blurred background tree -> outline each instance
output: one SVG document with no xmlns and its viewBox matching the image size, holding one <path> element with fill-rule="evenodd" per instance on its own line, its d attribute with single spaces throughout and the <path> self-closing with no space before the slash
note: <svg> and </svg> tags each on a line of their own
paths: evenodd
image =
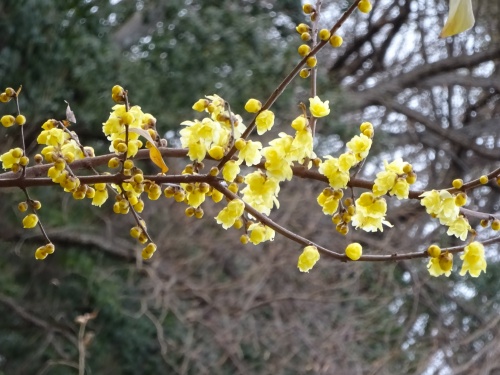
<svg viewBox="0 0 500 375">
<path fill-rule="evenodd" d="M 258 247 L 240 245 L 235 231 L 224 231 L 212 220 L 219 208 L 207 205 L 203 221 L 186 218 L 181 206 L 162 199 L 146 209 L 145 218 L 160 248 L 151 262 L 141 263 L 137 248 L 124 234 L 131 218 L 115 218 L 109 206 L 99 210 L 61 195 L 56 189 L 35 189 L 34 195 L 43 202 L 42 217 L 59 252 L 44 262 L 34 261 L 33 253 L 41 237 L 22 230 L 14 202 L 22 198 L 17 191 L 0 191 L 5 204 L 1 206 L 0 248 L 5 251 L 0 261 L 0 374 L 77 374 L 79 326 L 75 319 L 85 313 L 98 312 L 86 327 L 86 368 L 89 373 L 124 374 L 176 373 L 181 374 L 494 374 L 498 373 L 499 298 L 495 276 L 498 272 L 498 247 L 488 246 L 488 272 L 477 280 L 466 277 L 430 278 L 423 261 L 375 264 L 340 264 L 323 259 L 310 274 L 298 274 L 294 247 L 284 237 Z M 40 125 L 49 117 L 62 118 L 68 100 L 77 116 L 76 130 L 85 143 L 107 151 L 101 129 L 110 109 L 109 88 L 118 83 L 129 89 L 132 101 L 157 117 L 160 128 L 175 145 L 179 123 L 194 116 L 190 106 L 203 95 L 217 93 L 229 101 L 234 111 L 243 114 L 242 105 L 250 96 L 264 100 L 299 59 L 295 51 L 300 42 L 294 26 L 304 20 L 300 1 L 160 1 L 29 0 L 0 2 L 0 87 L 23 85 L 22 108 L 28 114 L 31 148 Z M 362 121 L 372 121 L 376 130 L 374 149 L 362 173 L 372 179 L 385 158 L 401 157 L 412 162 L 419 176 L 417 189 L 448 187 L 453 178 L 473 179 L 494 168 L 499 157 L 500 43 L 498 39 L 500 6 L 494 2 L 475 3 L 477 23 L 472 31 L 443 41 L 437 38 L 448 7 L 443 0 L 378 0 L 369 16 L 357 14 L 343 26 L 344 47 L 320 53 L 319 92 L 334 105 L 331 116 L 319 122 L 317 154 L 337 154 Z M 371 254 L 422 250 L 435 241 L 446 247 L 456 244 L 416 202 L 403 204 L 390 200 L 389 219 L 397 227 L 372 237 L 351 230 L 349 240 L 362 242 Z M 347 244 L 314 202 L 323 184 L 294 180 L 294 184 L 285 184 L 279 198 L 283 208 L 271 216 L 280 223 L 322 244 Z M 308 80 L 294 82 L 274 108 L 285 131 L 288 121 L 300 113 L 295 104 L 308 99 Z M 473 194 L 469 207 L 487 212 L 499 212 L 499 187 L 487 185 Z M 328 28 L 351 2 L 347 1 L 324 1 L 321 24 Z M 479 241 L 494 235 L 490 229 L 478 229 Z M 171 170 L 182 171 L 182 161 L 168 160 Z M 2 153 L 17 139 L 5 136 Z"/>
</svg>

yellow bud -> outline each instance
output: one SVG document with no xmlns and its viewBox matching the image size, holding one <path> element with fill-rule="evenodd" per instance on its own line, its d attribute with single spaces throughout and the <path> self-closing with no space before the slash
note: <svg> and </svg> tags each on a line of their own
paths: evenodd
<svg viewBox="0 0 500 375">
<path fill-rule="evenodd" d="M 144 203 L 140 198 L 137 203 L 134 205 L 133 206 L 134 210 L 139 213 L 141 213 L 143 211 L 144 207 Z"/>
<path fill-rule="evenodd" d="M 234 224 L 233 225 L 234 228 L 237 229 L 241 229 L 243 227 L 243 223 L 244 224 L 242 219 L 241 218 L 237 218 L 239 219 L 236 219 Z"/>
<path fill-rule="evenodd" d="M 26 117 L 23 115 L 20 114 L 16 116 L 15 121 L 17 124 L 21 126 L 25 124 L 26 122 Z"/>
<path fill-rule="evenodd" d="M 302 45 L 298 47 L 298 51 L 299 55 L 303 57 L 309 54 L 311 50 L 310 46 L 306 45 L 307 44 L 302 44 Z"/>
<path fill-rule="evenodd" d="M 23 201 L 25 202 L 20 202 L 18 205 L 18 209 L 20 212 L 24 212 L 28 209 L 28 205 L 27 202 Z"/>
<path fill-rule="evenodd" d="M 187 217 L 191 217 L 193 216 L 195 212 L 195 208 L 190 206 L 185 209 L 185 214 Z"/>
<path fill-rule="evenodd" d="M 124 168 L 127 169 L 132 169 L 134 166 L 134 162 L 132 160 L 128 159 L 124 161 Z"/>
<path fill-rule="evenodd" d="M 334 35 L 330 37 L 329 42 L 332 47 L 336 48 L 340 47 L 343 43 L 343 39 L 341 36 L 337 35 Z"/>
<path fill-rule="evenodd" d="M 407 175 L 406 180 L 406 182 L 411 185 L 415 183 L 417 179 L 417 177 L 416 173 L 412 172 L 411 172 Z"/>
<path fill-rule="evenodd" d="M 302 8 L 304 13 L 306 14 L 310 14 L 315 10 L 312 4 L 311 4 L 308 3 L 304 4 Z"/>
<path fill-rule="evenodd" d="M 10 97 L 4 92 L 0 94 L 0 102 L 5 103 L 6 103 L 11 100 L 11 97 Z"/>
<path fill-rule="evenodd" d="M 27 166 L 29 163 L 29 158 L 26 156 L 22 156 L 19 161 L 19 164 L 22 166 Z"/>
<path fill-rule="evenodd" d="M 305 33 L 302 33 L 300 37 L 302 41 L 307 42 L 307 41 L 311 40 L 311 35 L 307 32 L 303 32 Z"/>
<path fill-rule="evenodd" d="M 207 107 L 209 103 L 208 100 L 204 99 L 199 99 L 191 108 L 199 112 L 203 112 Z"/>
<path fill-rule="evenodd" d="M 214 177 L 218 175 L 220 171 L 217 167 L 216 168 L 215 166 L 210 169 L 209 174 L 210 176 Z"/>
<path fill-rule="evenodd" d="M 174 198 L 176 202 L 183 202 L 185 200 L 186 196 L 184 190 L 179 190 L 175 192 L 174 197 Z"/>
<path fill-rule="evenodd" d="M 299 74 L 301 78 L 305 78 L 309 77 L 310 73 L 310 69 L 304 68 L 305 69 L 301 69 Z"/>
<path fill-rule="evenodd" d="M 463 184 L 463 180 L 461 179 L 455 179 L 454 181 L 453 179 L 452 186 L 456 189 L 458 189 L 462 188 Z"/>
<path fill-rule="evenodd" d="M 118 167 L 120 164 L 120 159 L 116 158 L 118 157 L 112 157 L 108 162 L 108 167 L 113 169 Z"/>
<path fill-rule="evenodd" d="M 249 238 L 248 235 L 242 235 L 240 238 L 240 242 L 243 244 L 247 244 L 249 242 Z"/>
<path fill-rule="evenodd" d="M 436 258 L 440 256 L 441 252 L 441 250 L 439 246 L 432 244 L 434 245 L 429 246 L 428 250 L 427 248 L 427 254 L 428 252 L 429 256 Z"/>
<path fill-rule="evenodd" d="M 1 124 L 5 127 L 10 127 L 15 124 L 15 120 L 14 116 L 10 115 L 3 115 L 0 120 Z"/>
<path fill-rule="evenodd" d="M 296 31 L 300 34 L 301 34 L 310 30 L 310 28 L 307 24 L 301 23 L 296 27 Z"/>
<path fill-rule="evenodd" d="M 346 256 L 350 259 L 355 261 L 359 259 L 361 259 L 360 258 L 362 254 L 362 246 L 358 243 L 351 243 L 346 247 L 345 252 Z"/>
<path fill-rule="evenodd" d="M 450 271 L 453 265 L 453 255 L 447 251 L 439 256 L 439 264 L 442 271 L 446 272 Z"/>
<path fill-rule="evenodd" d="M 124 101 L 125 97 L 125 91 L 122 86 L 116 85 L 112 87 L 112 100 L 118 103 L 120 103 Z"/>
<path fill-rule="evenodd" d="M 491 224 L 491 229 L 495 231 L 499 231 L 500 229 L 500 220 L 498 219 L 494 219 Z"/>
<path fill-rule="evenodd" d="M 46 250 L 45 246 L 42 246 L 37 249 L 35 253 L 35 258 L 38 260 L 44 260 L 48 255 L 47 251 Z"/>
<path fill-rule="evenodd" d="M 320 40 L 326 41 L 329 40 L 331 35 L 329 30 L 327 29 L 321 29 L 319 32 L 318 37 L 319 35 Z"/>
<path fill-rule="evenodd" d="M 26 228 L 33 228 L 37 225 L 38 221 L 38 219 L 37 215 L 33 214 L 28 214 L 23 220 L 23 227 Z"/>
<path fill-rule="evenodd" d="M 306 61 L 306 64 L 310 67 L 312 68 L 316 66 L 317 64 L 317 58 L 314 56 L 309 57 Z"/>
<path fill-rule="evenodd" d="M 115 148 L 117 152 L 122 153 L 123 153 L 127 152 L 128 148 L 126 144 L 123 142 L 118 142 Z"/>
<path fill-rule="evenodd" d="M 370 1 L 368 0 L 361 0 L 358 4 L 358 8 L 361 12 L 365 13 L 369 13 L 372 9 L 372 5 Z"/>
<path fill-rule="evenodd" d="M 228 187 L 229 190 L 235 194 L 237 193 L 239 189 L 238 184 L 237 184 L 233 182 L 234 183 L 231 183 Z"/>
<path fill-rule="evenodd" d="M 40 201 L 36 200 L 35 200 L 31 202 L 31 206 L 36 210 L 37 210 L 41 209 L 42 205 Z"/>
<path fill-rule="evenodd" d="M 479 182 L 482 184 L 487 184 L 488 182 L 488 177 L 486 175 L 482 175 L 479 179 Z"/>
<path fill-rule="evenodd" d="M 36 164 L 41 164 L 43 161 L 43 156 L 41 154 L 37 154 L 34 156 L 34 160 Z"/>
<path fill-rule="evenodd" d="M 245 110 L 250 113 L 256 113 L 260 111 L 262 107 L 262 103 L 256 99 L 252 99 L 254 98 L 250 99 L 249 99 L 245 105 Z"/>
<path fill-rule="evenodd" d="M 202 209 L 199 207 L 195 210 L 194 215 L 197 219 L 201 219 L 203 217 L 204 213 L 203 209 Z"/>
<path fill-rule="evenodd" d="M 460 192 L 460 193 L 456 195 L 455 200 L 455 204 L 459 207 L 461 207 L 465 205 L 467 201 L 467 197 L 466 193 L 462 192 Z"/>
</svg>

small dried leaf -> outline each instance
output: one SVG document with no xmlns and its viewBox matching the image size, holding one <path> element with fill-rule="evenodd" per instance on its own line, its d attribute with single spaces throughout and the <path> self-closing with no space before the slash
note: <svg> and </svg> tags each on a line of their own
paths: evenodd
<svg viewBox="0 0 500 375">
<path fill-rule="evenodd" d="M 64 102 L 67 104 L 66 115 L 67 120 L 71 122 L 76 124 L 76 118 L 73 111 L 72 111 L 68 102 L 66 101 Z"/>
</svg>

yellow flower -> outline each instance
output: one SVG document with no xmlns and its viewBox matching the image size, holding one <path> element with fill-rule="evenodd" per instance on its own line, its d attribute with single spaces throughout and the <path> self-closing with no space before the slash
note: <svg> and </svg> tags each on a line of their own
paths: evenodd
<svg viewBox="0 0 500 375">
<path fill-rule="evenodd" d="M 330 155 L 325 156 L 326 160 L 320 165 L 318 171 L 326 177 L 328 178 L 330 186 L 336 189 L 345 188 L 350 178 L 348 171 L 341 171 L 339 159 L 331 157 Z"/>
<path fill-rule="evenodd" d="M 323 102 L 318 96 L 313 97 L 315 98 L 309 98 L 310 105 L 309 108 L 312 115 L 317 118 L 323 117 L 327 116 L 330 112 L 329 106 L 329 102 L 328 100 Z"/>
<path fill-rule="evenodd" d="M 303 116 L 305 115 L 301 115 L 299 116 L 293 120 L 291 124 L 292 128 L 298 131 L 304 130 L 307 126 L 308 125 L 308 121 L 306 117 Z"/>
<path fill-rule="evenodd" d="M 244 211 L 245 205 L 243 201 L 239 199 L 234 199 L 228 203 L 227 207 L 223 208 L 215 218 L 218 224 L 222 224 L 223 229 L 227 229 L 234 225 L 235 221 L 242 215 Z"/>
<path fill-rule="evenodd" d="M 441 32 L 440 37 L 443 38 L 447 37 L 452 36 L 465 31 L 469 29 L 474 25 L 475 21 L 472 6 L 471 0 L 450 0 L 450 7 L 449 11 L 448 18 Z"/>
<path fill-rule="evenodd" d="M 437 277 L 443 275 L 443 274 L 448 277 L 451 273 L 451 271 L 453 264 L 453 254 L 447 251 L 441 254 L 437 257 L 432 257 L 429 261 L 427 267 L 429 272 L 431 276 Z"/>
<path fill-rule="evenodd" d="M 302 272 L 309 272 L 314 266 L 320 258 L 320 256 L 319 252 L 315 246 L 308 246 L 304 248 L 304 249 L 298 260 L 298 267 L 301 273 Z"/>
<path fill-rule="evenodd" d="M 360 134 L 353 137 L 346 145 L 354 154 L 357 160 L 359 161 L 363 160 L 367 156 L 372 144 L 372 139 L 363 134 Z"/>
<path fill-rule="evenodd" d="M 260 212 L 269 216 L 271 208 L 275 205 L 279 208 L 279 203 L 276 197 L 280 190 L 278 181 L 272 178 L 268 178 L 266 175 L 259 171 L 255 171 L 247 175 L 244 182 L 248 185 L 241 191 L 243 195 L 242 199 L 247 203 Z"/>
<path fill-rule="evenodd" d="M 273 229 L 260 223 L 254 223 L 249 226 L 248 231 L 251 232 L 249 238 L 250 242 L 255 245 L 269 240 L 272 241 L 274 240 L 275 232 Z"/>
<path fill-rule="evenodd" d="M 293 176 L 293 172 L 291 168 L 291 146 L 293 142 L 293 138 L 285 133 L 279 133 L 280 137 L 269 142 L 270 145 L 262 150 L 261 154 L 266 159 L 265 164 L 265 168 L 269 176 L 274 178 L 279 181 L 290 180 Z"/>
<path fill-rule="evenodd" d="M 332 215 L 337 211 L 339 204 L 339 200 L 335 198 L 333 194 L 329 195 L 327 195 L 323 192 L 318 196 L 317 200 L 318 204 L 322 207 L 322 210 L 325 215 Z"/>
<path fill-rule="evenodd" d="M 251 140 L 245 142 L 241 149 L 239 149 L 238 159 L 238 163 L 241 164 L 244 160 L 247 166 L 251 166 L 259 163 L 262 157 L 260 151 L 262 148 L 261 142 L 255 141 L 249 141 Z"/>
<path fill-rule="evenodd" d="M 460 273 L 461 276 L 465 275 L 468 271 L 472 277 L 477 277 L 480 275 L 481 271 L 486 272 L 487 264 L 484 255 L 484 246 L 479 242 L 476 241 L 471 243 L 465 247 L 464 252 L 461 256 L 463 263 Z"/>
<path fill-rule="evenodd" d="M 348 172 L 351 168 L 357 164 L 358 164 L 358 162 L 355 156 L 352 152 L 346 152 L 348 153 L 344 153 L 339 156 L 339 169 L 343 172 Z"/>
<path fill-rule="evenodd" d="M 234 181 L 234 180 L 240 171 L 240 168 L 236 161 L 232 160 L 230 160 L 225 164 L 223 168 L 222 173 L 224 180 L 230 182 Z"/>
<path fill-rule="evenodd" d="M 257 129 L 257 133 L 260 135 L 264 134 L 264 133 L 272 128 L 274 124 L 275 116 L 273 112 L 269 110 L 264 110 L 258 115 L 255 121 L 256 123 Z"/>
<path fill-rule="evenodd" d="M 380 197 L 376 197 L 372 192 L 364 192 L 356 201 L 356 211 L 352 218 L 352 223 L 356 228 L 360 227 L 367 232 L 383 231 L 382 224 L 392 227 L 392 224 L 385 220 L 385 216 L 387 208 L 387 204 L 384 198 Z"/>
<path fill-rule="evenodd" d="M 466 238 L 468 233 L 471 228 L 469 223 L 467 219 L 462 215 L 459 215 L 455 220 L 445 223 L 445 224 L 449 226 L 449 228 L 447 232 L 448 235 L 453 235 L 459 238 L 464 242 Z"/>
<path fill-rule="evenodd" d="M 312 133 L 309 127 L 302 130 L 297 131 L 290 147 L 289 159 L 295 161 L 302 162 L 306 158 L 313 158 L 313 140 Z"/>
<path fill-rule="evenodd" d="M 0 156 L 0 161 L 2 161 L 3 165 L 3 169 L 8 169 L 12 168 L 14 164 L 19 164 L 20 160 L 20 159 L 23 155 L 22 149 L 20 148 L 14 148 L 16 149 L 12 149 L 5 153 Z"/>
<path fill-rule="evenodd" d="M 93 198 L 92 205 L 97 206 L 102 206 L 102 204 L 104 204 L 108 197 L 108 194 L 107 189 L 101 190 L 97 190 L 96 188 L 95 194 Z"/>
<path fill-rule="evenodd" d="M 361 257 L 362 253 L 362 246 L 358 243 L 355 242 L 348 245 L 345 250 L 345 253 L 348 258 L 354 261 L 358 260 Z"/>
</svg>

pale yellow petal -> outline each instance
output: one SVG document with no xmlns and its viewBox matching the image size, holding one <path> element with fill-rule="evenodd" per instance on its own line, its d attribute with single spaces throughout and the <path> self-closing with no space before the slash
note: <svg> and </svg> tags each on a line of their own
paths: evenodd
<svg viewBox="0 0 500 375">
<path fill-rule="evenodd" d="M 441 32 L 440 37 L 443 38 L 447 37 L 452 36 L 465 31 L 469 29 L 474 25 L 475 21 L 472 6 L 471 0 L 450 0 L 450 7 L 449 11 L 448 18 Z"/>
</svg>

